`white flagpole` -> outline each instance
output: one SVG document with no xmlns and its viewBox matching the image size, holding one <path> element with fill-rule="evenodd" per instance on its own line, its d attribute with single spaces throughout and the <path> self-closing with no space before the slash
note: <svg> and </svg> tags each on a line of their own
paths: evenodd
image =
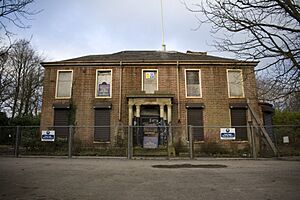
<svg viewBox="0 0 300 200">
<path fill-rule="evenodd" d="M 165 42 L 164 39 L 164 25 L 163 10 L 163 4 L 162 0 L 161 1 L 161 19 L 162 33 L 162 51 L 166 51 L 166 46 L 164 42 Z"/>
</svg>

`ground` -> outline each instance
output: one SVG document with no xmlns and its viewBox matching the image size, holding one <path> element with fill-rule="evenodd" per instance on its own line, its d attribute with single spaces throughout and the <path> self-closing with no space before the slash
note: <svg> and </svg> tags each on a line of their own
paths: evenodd
<svg viewBox="0 0 300 200">
<path fill-rule="evenodd" d="M 212 159 L 190 160 L 140 160 L 84 158 L 69 159 L 63 158 L 14 158 L 0 157 L 0 199 L 4 200 L 9 199 L 65 199 L 140 199 L 144 200 L 153 199 L 168 199 L 172 200 L 179 199 L 202 199 L 207 200 L 211 199 L 218 200 L 236 199 L 241 200 L 278 200 L 296 200 L 300 199 L 300 161 L 262 160 L 228 160 Z M 153 165 L 175 165 L 186 164 L 182 165 L 189 168 L 154 168 Z M 208 168 L 208 165 L 220 165 L 221 168 Z M 207 168 L 190 168 L 193 165 L 203 166 Z M 222 168 L 221 164 L 227 166 Z"/>
</svg>

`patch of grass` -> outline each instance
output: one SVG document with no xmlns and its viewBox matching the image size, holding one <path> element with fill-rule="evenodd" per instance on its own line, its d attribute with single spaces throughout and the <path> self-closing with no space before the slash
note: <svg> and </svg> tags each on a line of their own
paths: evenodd
<svg viewBox="0 0 300 200">
<path fill-rule="evenodd" d="M 96 147 L 81 147 L 79 150 L 78 148 L 76 152 L 74 152 L 75 157 L 76 156 L 115 156 L 122 157 L 126 156 L 127 152 L 127 150 L 126 148 L 116 147 L 108 147 L 104 148 Z"/>
<path fill-rule="evenodd" d="M 278 145 L 279 155 L 280 156 L 300 156 L 300 145 L 280 145 L 279 147 Z"/>
<path fill-rule="evenodd" d="M 136 156 L 148 156 L 159 157 L 163 157 L 168 156 L 168 151 L 166 147 L 161 147 L 154 149 L 148 149 L 140 147 L 134 147 L 133 151 L 133 155 Z"/>
</svg>

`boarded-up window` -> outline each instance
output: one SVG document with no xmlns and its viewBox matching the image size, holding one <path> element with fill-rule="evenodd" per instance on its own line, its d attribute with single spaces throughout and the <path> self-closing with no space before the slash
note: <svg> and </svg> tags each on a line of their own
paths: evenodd
<svg viewBox="0 0 300 200">
<path fill-rule="evenodd" d="M 96 97 L 111 97 L 112 87 L 112 71 L 110 70 L 97 70 L 96 90 Z"/>
<path fill-rule="evenodd" d="M 68 137 L 69 131 L 68 127 L 66 126 L 69 126 L 69 109 L 54 109 L 54 126 L 56 137 L 61 137 L 65 138 Z"/>
<path fill-rule="evenodd" d="M 201 85 L 200 70 L 187 70 L 185 71 L 186 83 L 186 97 L 201 97 Z"/>
<path fill-rule="evenodd" d="M 152 94 L 156 91 L 158 90 L 158 83 L 157 70 L 143 70 L 143 91 L 145 91 L 145 93 Z"/>
<path fill-rule="evenodd" d="M 95 122 L 94 137 L 94 141 L 103 142 L 109 142 L 110 140 L 110 109 L 106 108 L 103 108 L 99 109 L 95 109 Z"/>
<path fill-rule="evenodd" d="M 246 113 L 247 109 L 245 108 L 231 108 L 231 125 L 234 129 L 235 127 L 236 136 L 236 140 L 247 140 L 247 122 Z"/>
<path fill-rule="evenodd" d="M 187 117 L 188 125 L 194 126 L 196 126 L 192 128 L 193 133 L 193 137 L 194 141 L 200 141 L 204 140 L 203 122 L 203 109 L 201 108 L 190 108 L 188 109 L 187 110 Z"/>
<path fill-rule="evenodd" d="M 244 97 L 243 82 L 242 71 L 240 70 L 227 70 L 227 75 L 228 87 L 229 97 L 232 98 L 242 98 Z"/>
<path fill-rule="evenodd" d="M 58 98 L 69 98 L 71 97 L 72 85 L 72 71 L 58 71 L 57 76 L 56 96 Z"/>
</svg>

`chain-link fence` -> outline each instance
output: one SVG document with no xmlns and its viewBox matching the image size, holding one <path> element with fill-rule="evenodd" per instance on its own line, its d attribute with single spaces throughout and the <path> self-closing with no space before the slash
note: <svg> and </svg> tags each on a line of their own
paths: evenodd
<svg viewBox="0 0 300 200">
<path fill-rule="evenodd" d="M 17 127 L 10 127 L 6 126 L 4 127 L 0 126 L 0 155 L 14 155 L 15 153 L 15 145 L 16 137 Z"/>
<path fill-rule="evenodd" d="M 254 157 L 258 156 L 262 157 L 275 156 L 266 139 L 260 131 L 261 127 L 249 126 L 236 127 L 235 130 L 243 130 L 247 133 L 244 137 L 226 138 L 221 138 L 221 128 L 227 126 L 129 126 L 105 127 L 101 126 L 81 127 L 77 126 L 59 127 L 49 127 L 42 133 L 43 130 L 38 126 L 2 126 L 0 129 L 0 155 L 5 156 L 33 155 L 54 156 L 65 156 L 70 158 L 73 156 L 99 156 L 122 157 L 132 158 L 135 157 L 162 157 L 166 158 L 175 157 L 185 158 L 208 157 Z M 270 139 L 276 148 L 279 156 L 300 156 L 300 125 L 288 125 L 283 126 L 272 126 L 264 127 Z M 107 131 L 107 135 L 98 137 L 97 134 Z M 56 130 L 53 138 L 51 130 Z M 251 139 L 253 134 L 256 139 Z M 61 132 L 65 132 L 65 134 L 58 134 Z"/>
<path fill-rule="evenodd" d="M 300 156 L 300 124 L 296 125 L 283 125 L 267 127 L 267 129 L 272 129 L 272 131 L 274 135 L 274 140 L 275 144 L 278 149 L 278 152 L 279 156 Z"/>
<path fill-rule="evenodd" d="M 128 144 L 127 146 L 128 138 L 127 136 L 128 132 L 128 127 L 118 126 L 119 127 L 99 126 L 89 127 L 73 127 L 73 132 L 72 155 L 77 156 L 102 156 L 123 157 L 127 157 L 127 152 Z M 104 137 L 96 137 L 97 132 L 108 132 Z"/>
<path fill-rule="evenodd" d="M 17 157 L 20 155 L 47 155 L 51 156 L 53 155 L 57 156 L 68 155 L 68 138 L 56 138 L 54 142 L 45 142 L 41 140 L 41 132 L 39 126 L 5 126 L 0 128 L 0 133 L 1 137 L 0 144 L 0 155 L 13 155 Z"/>
</svg>

